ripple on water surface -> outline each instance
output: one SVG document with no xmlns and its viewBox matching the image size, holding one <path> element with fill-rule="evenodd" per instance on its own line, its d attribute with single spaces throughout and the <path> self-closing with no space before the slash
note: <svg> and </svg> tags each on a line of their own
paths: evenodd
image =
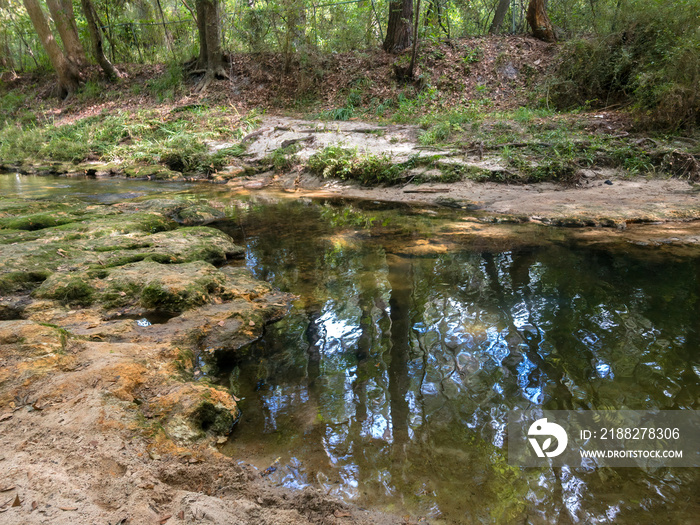
<svg viewBox="0 0 700 525">
<path fill-rule="evenodd" d="M 698 509 L 697 472 L 691 469 L 523 469 L 507 465 L 505 427 L 508 409 L 542 407 L 549 409 L 698 409 L 698 361 L 700 305 L 698 259 L 651 260 L 626 255 L 623 249 L 608 251 L 558 242 L 516 242 L 507 250 L 482 242 L 445 240 L 451 248 L 411 253 L 410 246 L 427 235 L 438 245 L 444 223 L 418 225 L 409 212 L 365 211 L 346 205 L 288 203 L 248 208 L 234 223 L 219 225 L 248 247 L 247 263 L 257 275 L 300 297 L 289 317 L 269 328 L 263 340 L 230 363 L 223 379 L 242 399 L 243 416 L 225 450 L 233 456 L 252 457 L 261 469 L 275 464 L 270 480 L 292 487 L 314 485 L 347 500 L 447 522 L 615 523 L 692 522 Z"/>
</svg>

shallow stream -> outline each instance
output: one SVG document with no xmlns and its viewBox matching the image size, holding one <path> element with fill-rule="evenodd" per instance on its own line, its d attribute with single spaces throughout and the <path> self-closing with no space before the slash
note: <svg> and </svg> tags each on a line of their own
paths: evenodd
<svg viewBox="0 0 700 525">
<path fill-rule="evenodd" d="M 263 339 L 221 366 L 217 377 L 239 397 L 243 415 L 223 451 L 257 466 L 274 483 L 292 487 L 314 486 L 359 505 L 429 519 L 430 523 L 697 523 L 700 510 L 699 469 L 668 468 L 526 469 L 509 465 L 504 447 L 506 415 L 510 409 L 700 409 L 700 253 L 671 257 L 652 247 L 630 251 L 624 243 L 601 246 L 580 243 L 566 230 L 533 225 L 479 225 L 460 214 L 368 203 L 290 199 L 280 195 L 230 196 L 224 187 L 1 176 L 0 192 L 37 198 L 77 198 L 106 204 L 164 191 L 222 200 L 229 218 L 214 224 L 247 248 L 244 264 L 258 277 L 298 296 L 288 317 L 268 328 Z"/>
<path fill-rule="evenodd" d="M 389 210 L 377 205 L 286 201 L 265 205 L 252 203 L 221 228 L 247 247 L 246 264 L 257 276 L 299 296 L 290 315 L 269 328 L 263 340 L 232 365 L 228 380 L 241 400 L 243 416 L 225 450 L 232 457 L 253 458 L 260 469 L 272 466 L 269 480 L 291 487 L 316 486 L 360 505 L 431 518 L 431 522 L 626 523 L 696 522 L 700 501 L 697 469 L 522 469 L 508 465 L 503 439 L 507 410 L 540 406 L 549 409 L 697 409 L 700 392 L 700 259 L 655 257 L 627 256 L 623 245 L 602 250 L 571 243 L 563 230 L 533 226 L 489 226 L 480 240 L 456 241 L 448 224 L 458 219 L 450 214 L 430 220 L 410 208 Z"/>
</svg>

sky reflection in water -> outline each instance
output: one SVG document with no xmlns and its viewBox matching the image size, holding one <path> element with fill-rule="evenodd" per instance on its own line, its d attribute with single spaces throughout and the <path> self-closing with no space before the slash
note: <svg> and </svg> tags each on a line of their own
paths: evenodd
<svg viewBox="0 0 700 525">
<path fill-rule="evenodd" d="M 264 340 L 231 366 L 244 415 L 227 448 L 229 455 L 257 456 L 260 468 L 282 456 L 272 480 L 291 486 L 319 485 L 332 494 L 398 512 L 410 512 L 455 523 L 488 522 L 575 523 L 693 522 L 699 509 L 696 472 L 689 469 L 646 471 L 638 469 L 520 469 L 507 465 L 504 447 L 507 410 L 540 406 L 550 409 L 698 409 L 698 331 L 698 260 L 648 262 L 560 243 L 529 249 L 526 242 L 509 251 L 470 250 L 468 246 L 455 251 L 406 255 L 417 236 L 399 228 L 363 228 L 364 213 L 347 207 L 293 203 L 249 207 L 235 222 L 221 226 L 248 247 L 248 264 L 258 276 L 300 296 L 289 317 L 269 328 Z"/>
</svg>

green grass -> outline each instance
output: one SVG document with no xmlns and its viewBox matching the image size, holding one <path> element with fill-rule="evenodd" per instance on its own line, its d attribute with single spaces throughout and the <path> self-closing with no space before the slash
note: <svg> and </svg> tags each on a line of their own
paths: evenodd
<svg viewBox="0 0 700 525">
<path fill-rule="evenodd" d="M 261 161 L 262 164 L 266 164 L 278 171 L 288 170 L 295 166 L 299 162 L 296 153 L 301 148 L 299 144 L 292 144 L 284 148 L 279 148 L 275 150 Z"/>
<path fill-rule="evenodd" d="M 7 162 L 39 161 L 46 160 L 77 163 L 93 158 L 105 161 L 123 161 L 152 163 L 159 162 L 176 171 L 209 173 L 220 169 L 227 161 L 244 153 L 244 146 L 237 145 L 210 153 L 207 142 L 214 140 L 230 140 L 232 136 L 240 138 L 259 125 L 261 116 L 255 110 L 233 124 L 228 108 L 193 107 L 163 115 L 154 110 L 145 110 L 134 112 L 114 111 L 81 119 L 73 123 L 60 126 L 49 124 L 42 126 L 14 124 L 8 124 L 0 128 L 0 157 Z"/>
</svg>

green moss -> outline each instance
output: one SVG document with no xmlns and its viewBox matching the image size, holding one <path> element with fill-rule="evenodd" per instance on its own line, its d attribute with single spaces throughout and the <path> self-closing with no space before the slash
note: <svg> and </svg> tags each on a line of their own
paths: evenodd
<svg viewBox="0 0 700 525">
<path fill-rule="evenodd" d="M 34 231 L 69 223 L 79 220 L 74 215 L 57 213 L 34 213 L 36 214 L 25 215 L 17 217 L 9 217 L 0 219 L 0 228 L 16 230 L 25 230 Z"/>
<path fill-rule="evenodd" d="M 196 204 L 183 208 L 177 212 L 175 218 L 185 224 L 191 225 L 198 224 L 202 224 L 223 218 L 225 215 L 223 210 L 204 204 Z"/>
<path fill-rule="evenodd" d="M 183 297 L 166 289 L 158 283 L 151 283 L 144 287 L 141 292 L 140 301 L 142 306 L 149 309 L 153 309 L 171 312 L 181 312 L 184 308 L 185 302 Z"/>
<path fill-rule="evenodd" d="M 181 174 L 176 171 L 171 170 L 158 165 L 126 165 L 121 168 L 125 176 L 131 178 L 137 178 L 153 180 L 168 180 L 181 177 Z"/>
<path fill-rule="evenodd" d="M 19 292 L 21 291 L 34 289 L 47 279 L 52 274 L 48 271 L 39 271 L 19 271 L 6 273 L 0 275 L 0 293 L 6 294 Z"/>
<path fill-rule="evenodd" d="M 69 305 L 89 306 L 95 301 L 95 291 L 83 278 L 75 276 L 63 274 L 54 274 L 47 279 L 42 284 L 34 293 L 35 297 L 53 299 Z"/>
</svg>

